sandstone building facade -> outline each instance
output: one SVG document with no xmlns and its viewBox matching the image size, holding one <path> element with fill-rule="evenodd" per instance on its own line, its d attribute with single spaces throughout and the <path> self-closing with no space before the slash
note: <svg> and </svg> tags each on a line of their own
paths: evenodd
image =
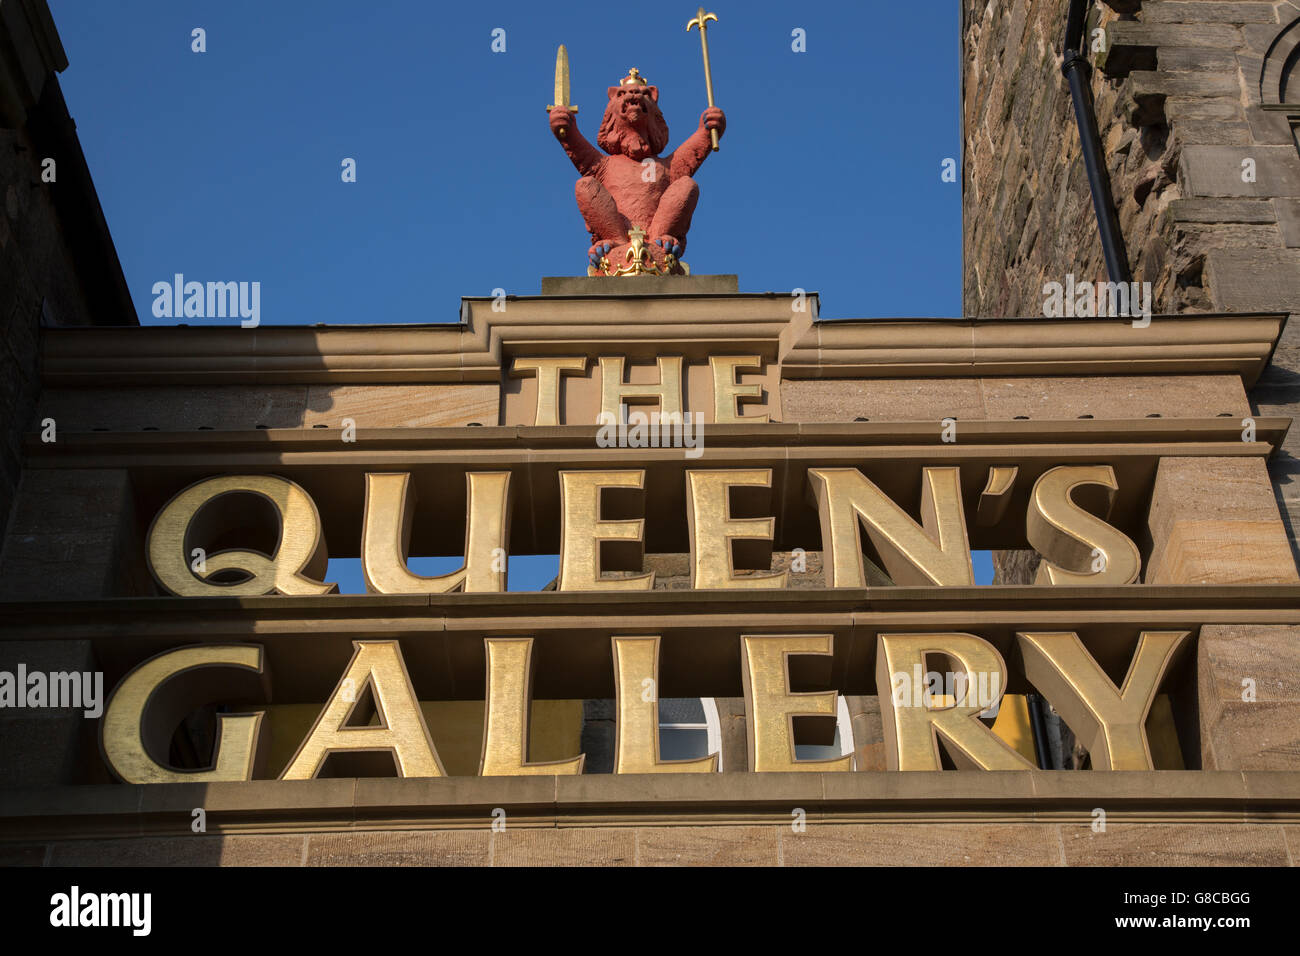
<svg viewBox="0 0 1300 956">
<path fill-rule="evenodd" d="M 188 781 L 141 782 L 112 760 L 120 741 L 75 707 L 0 710 L 0 861 L 11 864 L 887 864 L 1297 863 L 1300 855 L 1300 589 L 1292 515 L 1288 319 L 1300 299 L 1295 236 L 1300 164 L 1285 98 L 1294 8 L 1285 3 L 1149 2 L 1095 7 L 1086 34 L 1098 43 L 1091 83 L 1112 193 L 1133 278 L 1153 283 L 1154 320 L 1042 317 L 1046 282 L 1105 279 L 1077 131 L 1058 68 L 1068 3 L 1026 0 L 964 10 L 965 313 L 960 319 L 819 321 L 816 296 L 740 292 L 733 276 L 545 280 L 540 296 L 462 299 L 461 322 L 413 326 L 139 327 L 88 183 L 69 212 L 38 188 L 42 149 L 33 103 L 57 112 L 58 41 L 41 0 L 1 5 L 5 42 L 24 53 L 0 96 L 13 176 L 0 246 L 18 281 L 5 302 L 12 461 L 0 570 L 0 672 L 96 672 L 118 690 L 143 662 L 185 647 L 258 647 L 262 683 L 168 700 L 170 722 L 142 708 L 135 722 L 153 768 Z M 602 521 L 645 522 L 597 560 L 607 582 L 657 572 L 646 589 L 338 594 L 174 595 L 150 561 L 159 516 L 183 490 L 218 476 L 272 476 L 293 482 L 311 498 L 331 557 L 363 553 L 369 475 L 404 473 L 417 493 L 409 553 L 460 555 L 469 547 L 467 474 L 509 473 L 511 509 L 501 515 L 512 553 L 557 553 L 569 542 L 566 473 L 640 471 L 642 484 L 606 494 Z M 1001 655 L 1008 696 L 977 732 L 1008 769 L 973 769 L 959 747 L 929 744 L 944 769 L 909 773 L 899 717 L 879 679 L 884 635 L 971 634 Z M 282 779 L 361 641 L 396 641 L 445 775 L 400 779 L 386 766 L 340 761 L 308 779 Z M 1031 545 L 1039 483 L 1056 468 L 1109 467 L 1116 487 L 1097 512 L 1139 556 L 1135 581 L 1049 580 Z M 1117 690 L 1148 633 L 1180 634 L 1138 717 L 1140 768 L 1119 769 L 1113 726 L 1052 680 L 1024 635 L 1069 632 Z M 660 745 L 678 731 L 718 757 L 717 773 L 612 773 L 625 688 L 616 686 L 611 638 L 657 636 Z M 534 640 L 527 763 L 587 757 L 581 773 L 480 775 L 489 641 Z M 834 707 L 793 727 L 789 750 L 835 763 L 789 773 L 762 770 L 759 677 L 746 638 L 828 637 L 826 654 L 794 654 L 777 679 L 790 693 L 831 694 Z M 999 554 L 999 587 L 979 588 L 948 578 L 906 541 L 909 523 L 935 533 L 926 481 L 948 468 L 969 547 Z M 622 399 L 702 415 L 707 443 L 695 459 L 678 447 L 604 446 L 597 415 Z M 858 470 L 905 512 L 890 532 L 849 521 L 857 546 L 837 552 L 813 471 Z M 695 588 L 701 535 L 720 526 L 692 497 L 692 472 L 762 473 L 726 499 L 734 520 L 772 521 L 708 556 L 726 564 L 725 587 Z M 277 553 L 274 514 L 253 507 L 179 543 Z M 234 719 L 253 707 L 262 714 L 252 779 L 211 776 Z M 743 578 L 784 572 L 783 587 L 747 587 Z M 102 244 L 89 267 L 76 230 Z"/>
</svg>

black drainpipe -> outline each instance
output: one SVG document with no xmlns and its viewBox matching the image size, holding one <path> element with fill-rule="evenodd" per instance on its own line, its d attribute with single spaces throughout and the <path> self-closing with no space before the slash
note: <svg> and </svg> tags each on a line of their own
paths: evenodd
<svg viewBox="0 0 1300 956">
<path fill-rule="evenodd" d="M 1061 70 L 1069 85 L 1105 261 L 1110 282 L 1127 284 L 1131 278 L 1122 236 L 1113 203 L 1109 179 L 1104 160 L 1088 79 L 1090 68 L 1084 53 L 1086 13 L 1090 0 L 1071 0 L 1068 12 Z"/>
</svg>

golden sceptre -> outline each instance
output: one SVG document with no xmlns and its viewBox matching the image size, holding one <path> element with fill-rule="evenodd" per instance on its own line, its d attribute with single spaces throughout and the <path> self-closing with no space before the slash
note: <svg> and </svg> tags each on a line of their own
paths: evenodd
<svg viewBox="0 0 1300 956">
<path fill-rule="evenodd" d="M 696 17 L 689 21 L 687 25 L 687 31 L 698 25 L 701 39 L 708 106 L 714 108 L 714 98 L 711 77 L 709 54 L 707 42 L 707 21 L 711 20 L 716 22 L 718 19 L 715 13 L 706 13 L 704 8 L 700 6 Z M 718 130 L 710 128 L 712 151 L 716 152 L 719 148 Z"/>
</svg>

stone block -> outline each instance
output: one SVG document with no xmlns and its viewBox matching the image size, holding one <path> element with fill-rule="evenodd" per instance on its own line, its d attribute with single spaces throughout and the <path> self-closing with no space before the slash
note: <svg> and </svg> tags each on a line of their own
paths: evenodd
<svg viewBox="0 0 1300 956">
<path fill-rule="evenodd" d="M 1099 419 L 1135 419 L 1157 414 L 1163 417 L 1214 417 L 1224 412 L 1242 415 L 1250 414 L 1249 404 L 1238 377 L 1227 375 L 1190 375 L 1186 376 L 1125 376 L 1121 378 L 1066 376 L 1047 378 L 989 378 L 981 381 L 987 418 L 994 421 L 1009 420 L 1022 416 L 1032 419 L 1071 419 L 1086 415 Z"/>
<path fill-rule="evenodd" d="M 1283 828 L 1290 856 L 1290 866 L 1300 866 L 1300 826 L 1287 826 Z"/>
<path fill-rule="evenodd" d="M 1237 223 L 1264 224 L 1278 221 L 1274 210 L 1278 201 L 1254 199 L 1175 199 L 1169 205 L 1171 218 L 1178 222 L 1207 223 Z"/>
<path fill-rule="evenodd" d="M 1300 249 L 1300 199 L 1277 198 L 1273 200 L 1273 205 L 1276 211 L 1277 220 L 1281 230 L 1285 246 L 1290 249 Z"/>
<path fill-rule="evenodd" d="M 687 866 L 696 865 L 729 866 L 772 866 L 778 863 L 778 831 L 786 824 L 765 826 L 705 826 L 643 827 L 636 830 L 638 866 Z"/>
<path fill-rule="evenodd" d="M 1147 522 L 1152 548 L 1143 580 L 1148 584 L 1294 583 L 1300 580 L 1280 516 L 1264 461 L 1256 458 L 1210 458 L 1186 459 L 1164 458 L 1159 464 Z"/>
<path fill-rule="evenodd" d="M 630 828 L 603 827 L 563 828 L 509 828 L 491 834 L 492 866 L 633 866 L 636 858 L 637 831 Z"/>
<path fill-rule="evenodd" d="M 1271 145 L 1294 146 L 1296 139 L 1288 113 L 1260 109 L 1256 107 L 1245 110 L 1246 120 L 1249 126 L 1252 141 L 1261 145 Z M 1261 68 L 1257 65 L 1252 68 L 1243 62 L 1240 68 L 1246 76 L 1258 76 Z M 1253 84 L 1248 84 L 1247 89 L 1258 97 L 1258 91 Z"/>
<path fill-rule="evenodd" d="M 1180 178 L 1186 197 L 1300 197 L 1300 167 L 1294 146 L 1263 145 L 1233 146 L 1189 145 L 1184 148 L 1180 157 Z M 1249 159 L 1254 161 L 1253 180 L 1248 181 L 1251 171 L 1246 164 Z"/>
<path fill-rule="evenodd" d="M 491 830 L 486 826 L 474 829 L 316 833 L 307 836 L 306 866 L 469 866 L 490 864 Z"/>
<path fill-rule="evenodd" d="M 500 390 L 496 384 L 349 386 L 310 386 L 307 391 L 306 407 L 301 427 L 320 425 L 341 429 L 343 418 L 351 418 L 359 428 L 460 426 L 470 424 L 497 425 Z"/>
<path fill-rule="evenodd" d="M 1245 625 L 1203 625 L 1197 651 L 1198 690 L 1203 764 L 1207 769 L 1240 770 L 1300 770 L 1300 665 L 1295 654 L 1300 642 L 1300 627 Z"/>
<path fill-rule="evenodd" d="M 1183 145 L 1230 145 L 1244 147 L 1254 142 L 1251 126 L 1245 122 L 1234 122 L 1191 120 L 1180 120 L 1177 125 L 1178 140 Z"/>
<path fill-rule="evenodd" d="M 987 418 L 980 392 L 978 379 L 836 379 L 832 380 L 788 380 L 782 384 L 783 420 L 788 423 L 803 422 L 850 422 L 860 419 L 872 421 L 934 421 L 937 425 L 944 418 L 979 420 Z"/>
<path fill-rule="evenodd" d="M 1280 825 L 1235 823 L 1219 824 L 1134 824 L 1109 822 L 1104 832 L 1094 832 L 1090 826 L 1061 826 L 1061 836 L 1066 866 L 1150 866 L 1169 867 L 1192 866 L 1283 866 L 1289 863 L 1283 829 Z"/>
<path fill-rule="evenodd" d="M 725 773 L 743 773 L 748 771 L 748 746 L 747 739 L 746 710 L 743 698 L 715 698 L 720 723 L 721 741 L 721 771 Z"/>
<path fill-rule="evenodd" d="M 1216 72 L 1196 73 L 1189 72 L 1169 73 L 1161 71 L 1134 71 L 1129 78 L 1134 95 L 1157 95 L 1165 97 L 1179 96 L 1184 97 L 1206 97 L 1233 96 L 1240 94 L 1240 84 L 1235 74 L 1224 75 Z"/>
<path fill-rule="evenodd" d="M 1155 104 L 1158 112 L 1165 119 L 1176 129 L 1184 122 L 1192 121 L 1239 122 L 1245 121 L 1245 113 L 1239 97 L 1198 97 L 1174 96 L 1163 99 L 1163 105 Z"/>
<path fill-rule="evenodd" d="M 296 428 L 303 424 L 308 386 L 293 385 L 261 387 L 215 385 L 201 388 L 177 386 L 148 386 L 105 388 L 55 388 L 42 393 L 36 418 L 53 417 L 61 429 L 70 432 L 105 430 L 117 432 L 153 429 L 160 431 L 192 431 L 200 428 L 218 430 L 252 430 L 258 428 Z"/>
<path fill-rule="evenodd" d="M 45 844 L 34 843 L 32 844 L 0 844 L 0 866 L 8 867 L 25 866 L 43 866 L 47 853 L 47 848 Z"/>
<path fill-rule="evenodd" d="M 26 472 L 10 521 L 8 533 L 19 535 L 43 535 L 56 533 L 114 532 L 119 525 L 122 512 L 131 492 L 130 477 L 124 469 L 43 469 Z"/>
<path fill-rule="evenodd" d="M 1053 866 L 1062 863 L 1056 826 L 1040 824 L 924 824 L 826 824 L 810 823 L 804 833 L 795 833 L 788 827 L 782 827 L 780 842 L 782 865 L 843 866 Z"/>
<path fill-rule="evenodd" d="M 849 711 L 855 758 L 855 770 L 860 771 L 883 771 L 887 769 L 884 742 L 884 736 L 879 696 L 848 696 L 845 701 Z"/>
<path fill-rule="evenodd" d="M 1158 55 L 1158 64 L 1161 72 L 1230 72 L 1235 70 L 1237 63 L 1234 53 L 1229 49 L 1215 49 L 1204 47 L 1190 47 L 1186 48 L 1160 48 Z"/>
<path fill-rule="evenodd" d="M 0 598 L 7 600 L 35 600 L 65 597 L 89 598 L 112 595 L 118 567 L 113 563 L 117 555 L 117 534 L 105 531 L 81 533 L 19 534 L 5 536 L 3 554 L 0 558 Z"/>
<path fill-rule="evenodd" d="M 1261 2 L 1210 2 L 1206 0 L 1195 0 L 1191 3 L 1184 0 L 1166 0 L 1159 2 L 1148 1 L 1142 5 L 1142 23 L 1149 24 L 1229 23 L 1233 24 L 1256 23 L 1277 24 L 1273 4 Z"/>
<path fill-rule="evenodd" d="M 84 685 L 80 681 L 76 692 L 82 707 L 0 708 L 0 787 L 25 787 L 67 784 L 84 781 L 88 768 L 97 768 L 101 762 L 97 752 L 97 719 L 85 716 L 94 707 L 83 697 Z M 16 674 L 20 665 L 30 674 L 70 673 L 78 675 L 98 670 L 88 641 L 13 641 L 0 643 L 0 671 Z M 105 706 L 112 687 L 101 685 L 100 708 Z"/>
<path fill-rule="evenodd" d="M 1251 22 L 1242 24 L 1239 28 L 1245 50 L 1262 56 L 1268 52 L 1277 38 L 1281 28 L 1276 21 L 1260 23 Z M 1283 5 L 1279 8 L 1284 12 L 1289 9 L 1287 5 Z M 1292 19 L 1295 15 L 1291 15 L 1287 20 Z"/>
<path fill-rule="evenodd" d="M 1300 250 L 1214 249 L 1205 254 L 1204 283 L 1214 308 L 1225 311 L 1269 311 L 1290 312 L 1300 300 Z"/>
<path fill-rule="evenodd" d="M 179 836 L 58 842 L 51 844 L 48 865 L 76 867 L 133 866 L 205 866 L 234 865 L 301 866 L 304 836 L 298 835 L 234 835 L 188 834 Z"/>
</svg>

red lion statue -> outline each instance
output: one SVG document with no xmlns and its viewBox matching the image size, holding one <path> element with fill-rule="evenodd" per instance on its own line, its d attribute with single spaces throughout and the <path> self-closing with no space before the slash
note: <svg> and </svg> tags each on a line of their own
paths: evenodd
<svg viewBox="0 0 1300 956">
<path fill-rule="evenodd" d="M 669 130 L 658 104 L 658 88 L 647 84 L 634 67 L 618 87 L 608 87 L 608 104 L 596 139 L 604 155 L 577 131 L 572 111 L 562 106 L 550 110 L 550 128 L 581 175 L 575 189 L 577 202 L 593 242 L 589 250 L 589 275 L 686 274 L 681 258 L 700 190 L 692 176 L 712 150 L 710 130 L 725 131 L 726 122 L 723 110 L 711 107 L 703 112 L 698 129 L 667 158 L 659 157 L 668 144 Z"/>
</svg>

